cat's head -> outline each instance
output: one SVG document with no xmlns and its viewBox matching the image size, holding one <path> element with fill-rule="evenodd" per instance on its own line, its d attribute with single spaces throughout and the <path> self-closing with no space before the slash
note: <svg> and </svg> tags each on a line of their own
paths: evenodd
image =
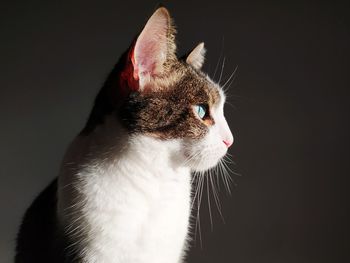
<svg viewBox="0 0 350 263">
<path fill-rule="evenodd" d="M 168 11 L 161 6 L 149 19 L 144 28 L 129 50 L 123 57 L 117 71 L 118 81 L 107 81 L 108 91 L 118 85 L 118 116 L 130 134 L 136 135 L 141 134 L 162 140 L 172 140 L 178 142 L 181 150 L 178 154 L 183 156 L 189 166 L 194 170 L 201 171 L 206 170 L 216 165 L 221 158 L 226 154 L 228 148 L 233 142 L 233 137 L 224 116 L 224 110 L 225 96 L 223 90 L 205 74 L 201 70 L 204 60 L 205 51 L 204 44 L 200 43 L 186 57 L 179 59 L 176 55 L 175 30 Z"/>
</svg>

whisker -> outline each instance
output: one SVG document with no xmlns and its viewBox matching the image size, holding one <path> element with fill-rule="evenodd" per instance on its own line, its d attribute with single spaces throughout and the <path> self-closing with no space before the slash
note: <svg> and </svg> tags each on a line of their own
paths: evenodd
<svg viewBox="0 0 350 263">
<path fill-rule="evenodd" d="M 211 210 L 210 194 L 209 185 L 209 180 L 207 175 L 206 177 L 206 182 L 207 194 L 208 206 L 210 221 L 211 225 L 211 229 L 213 232 L 213 222 Z"/>
<path fill-rule="evenodd" d="M 202 172 L 200 172 L 199 188 L 199 193 L 197 197 L 197 214 L 195 230 L 195 238 L 196 240 L 197 232 L 197 225 L 198 227 L 200 243 L 201 249 L 202 247 L 202 239 L 201 235 L 200 218 L 200 210 L 202 195 L 203 189 L 203 185 L 204 177 Z"/>
<path fill-rule="evenodd" d="M 195 194 L 192 200 L 191 205 L 191 211 L 193 208 L 193 206 L 195 202 L 196 196 L 198 199 L 200 184 L 201 180 L 200 175 L 196 174 L 194 175 L 198 177 L 198 179 L 197 177 L 198 181 L 196 187 Z"/>
<path fill-rule="evenodd" d="M 194 153 L 196 154 L 192 154 L 184 161 L 183 166 L 185 166 L 191 161 L 195 158 L 199 156 L 201 153 L 199 152 Z"/>
<path fill-rule="evenodd" d="M 232 82 L 234 80 L 236 71 L 237 71 L 238 67 L 237 65 L 234 70 L 226 81 L 222 86 L 221 88 L 224 89 L 225 93 L 227 90 L 226 88 L 225 90 L 226 85 L 229 83 L 232 78 L 233 78 Z"/>
<path fill-rule="evenodd" d="M 222 77 L 225 65 L 226 56 L 225 58 L 224 56 L 221 69 L 220 76 L 218 82 L 219 86 L 222 78 Z"/>
<path fill-rule="evenodd" d="M 225 103 L 225 105 L 229 105 L 231 107 L 235 110 L 237 110 L 237 107 L 233 104 L 230 102 L 226 100 Z"/>
<path fill-rule="evenodd" d="M 209 174 L 209 178 L 211 183 L 214 199 L 215 203 L 216 203 L 217 209 L 223 222 L 225 222 L 224 218 L 223 217 L 221 209 L 221 205 L 218 194 L 215 187 L 215 182 L 213 182 L 213 179 L 211 171 Z"/>
<path fill-rule="evenodd" d="M 222 162 L 226 169 L 231 173 L 235 175 L 238 175 L 238 173 L 234 172 L 228 165 L 227 163 L 226 165 L 226 161 L 227 160 L 223 159 L 223 162 Z M 229 179 L 230 178 L 233 182 L 233 180 L 228 172 Z"/>
<path fill-rule="evenodd" d="M 223 157 L 225 161 L 226 162 L 230 164 L 236 165 L 236 164 L 233 160 L 228 157 L 230 156 L 225 156 Z"/>
<path fill-rule="evenodd" d="M 224 47 L 224 37 L 222 40 L 222 44 L 220 53 L 219 58 L 216 64 L 214 73 L 213 75 L 213 79 L 215 79 L 219 64 L 220 64 L 221 59 L 223 55 Z"/>
<path fill-rule="evenodd" d="M 226 189 L 231 196 L 231 190 L 229 184 L 229 182 L 227 178 L 228 174 L 227 176 L 228 173 L 226 169 L 223 164 L 223 162 L 224 161 L 220 160 L 220 167 L 222 168 L 223 174 L 223 181 L 226 188 Z"/>
</svg>

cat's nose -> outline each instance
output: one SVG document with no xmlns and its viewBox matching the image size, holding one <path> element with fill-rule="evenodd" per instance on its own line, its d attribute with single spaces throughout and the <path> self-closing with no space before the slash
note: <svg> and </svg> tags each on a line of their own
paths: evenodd
<svg viewBox="0 0 350 263">
<path fill-rule="evenodd" d="M 233 140 L 223 140 L 223 142 L 227 147 L 228 148 L 233 144 Z"/>
</svg>

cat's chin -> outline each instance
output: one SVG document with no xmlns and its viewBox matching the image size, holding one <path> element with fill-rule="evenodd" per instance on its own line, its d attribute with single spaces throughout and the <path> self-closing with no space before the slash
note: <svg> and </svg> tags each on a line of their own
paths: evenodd
<svg viewBox="0 0 350 263">
<path fill-rule="evenodd" d="M 227 147 L 217 144 L 213 147 L 212 145 L 194 144 L 186 144 L 186 147 L 184 147 L 184 154 L 186 161 L 185 160 L 186 165 L 193 171 L 200 172 L 204 172 L 213 168 L 217 166 L 222 158 L 226 155 L 227 151 Z"/>
<path fill-rule="evenodd" d="M 215 154 L 213 153 L 206 155 L 199 154 L 189 159 L 187 159 L 187 164 L 193 172 L 204 172 L 214 168 L 218 165 L 221 159 L 225 156 L 226 152 L 226 151 L 223 153 L 217 153 Z"/>
<path fill-rule="evenodd" d="M 214 168 L 217 166 L 221 158 L 215 162 L 207 163 L 209 162 L 205 162 L 193 163 L 191 166 L 190 164 L 191 171 L 196 172 L 205 172 Z"/>
</svg>

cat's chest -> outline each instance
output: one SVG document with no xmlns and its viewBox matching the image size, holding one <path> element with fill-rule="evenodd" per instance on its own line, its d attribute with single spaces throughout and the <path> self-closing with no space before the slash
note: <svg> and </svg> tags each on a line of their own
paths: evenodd
<svg viewBox="0 0 350 263">
<path fill-rule="evenodd" d="M 182 170 L 176 171 L 164 169 L 155 171 L 141 171 L 126 175 L 118 180 L 104 183 L 106 189 L 105 193 L 110 196 L 106 196 L 106 202 L 110 202 L 108 206 L 111 208 L 110 212 L 117 215 L 121 212 L 126 213 L 133 213 L 135 217 L 129 217 L 126 225 L 135 218 L 135 224 L 140 224 L 141 231 L 148 232 L 148 239 L 153 235 L 158 235 L 158 233 L 165 235 L 172 232 L 176 233 L 176 229 L 187 222 L 189 213 L 190 197 L 190 173 L 186 170 Z M 141 173 L 146 173 L 142 176 L 140 176 Z M 123 211 L 120 209 L 126 209 Z"/>
<path fill-rule="evenodd" d="M 122 254 L 129 258 L 130 262 L 168 262 L 166 258 L 178 259 L 181 254 L 187 234 L 190 209 L 190 174 L 187 169 L 175 171 L 164 169 L 160 171 L 150 169 L 146 172 L 135 168 L 132 173 L 124 173 L 123 169 L 112 172 L 115 174 L 106 174 L 96 182 L 89 184 L 92 189 L 85 189 L 89 200 L 88 204 L 88 221 L 93 227 L 94 237 L 89 245 L 100 248 L 103 243 L 106 250 L 103 254 L 108 258 L 118 257 Z M 132 251 L 142 251 L 142 253 L 132 253 Z"/>
</svg>

